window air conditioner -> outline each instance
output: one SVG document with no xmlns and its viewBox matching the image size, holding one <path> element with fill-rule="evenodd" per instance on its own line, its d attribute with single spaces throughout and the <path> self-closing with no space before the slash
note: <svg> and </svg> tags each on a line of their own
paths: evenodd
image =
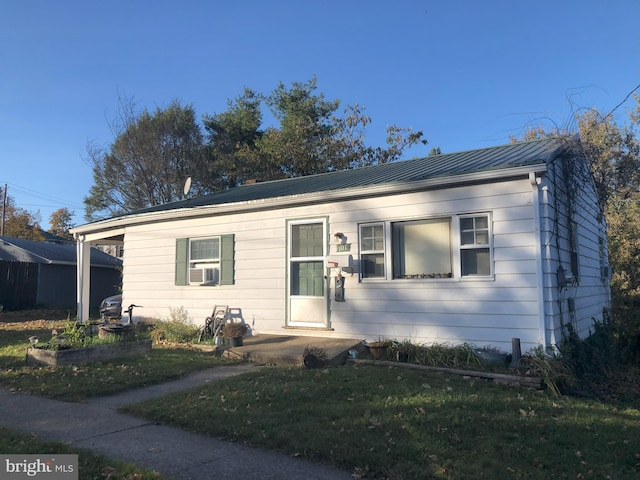
<svg viewBox="0 0 640 480">
<path fill-rule="evenodd" d="M 219 270 L 217 266 L 198 266 L 198 265 L 194 268 L 189 268 L 189 284 L 194 285 L 209 284 L 213 284 L 218 283 L 219 275 Z"/>
</svg>

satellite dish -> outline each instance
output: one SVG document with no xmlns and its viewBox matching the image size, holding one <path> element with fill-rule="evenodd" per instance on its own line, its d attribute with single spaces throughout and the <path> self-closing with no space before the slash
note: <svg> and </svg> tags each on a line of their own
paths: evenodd
<svg viewBox="0 0 640 480">
<path fill-rule="evenodd" d="M 191 185 L 191 177 L 188 177 L 185 182 L 184 189 L 183 188 L 184 197 L 185 195 L 186 197 L 189 192 Z"/>
</svg>

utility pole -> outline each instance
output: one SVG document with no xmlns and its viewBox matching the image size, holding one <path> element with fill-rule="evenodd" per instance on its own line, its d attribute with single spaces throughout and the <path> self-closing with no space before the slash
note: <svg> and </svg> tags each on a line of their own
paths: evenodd
<svg viewBox="0 0 640 480">
<path fill-rule="evenodd" d="M 2 216 L 0 224 L 0 236 L 4 236 L 5 224 L 5 216 L 7 200 L 7 185 L 5 182 L 4 186 L 3 193 Z"/>
</svg>

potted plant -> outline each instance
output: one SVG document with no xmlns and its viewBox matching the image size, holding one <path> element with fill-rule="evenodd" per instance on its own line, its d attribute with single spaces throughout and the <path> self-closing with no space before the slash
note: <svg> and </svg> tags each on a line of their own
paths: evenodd
<svg viewBox="0 0 640 480">
<path fill-rule="evenodd" d="M 409 359 L 414 351 L 414 346 L 409 339 L 399 340 L 395 339 L 391 341 L 389 348 L 390 353 L 395 357 L 397 361 L 407 363 Z"/>
<path fill-rule="evenodd" d="M 369 350 L 374 359 L 382 359 L 386 357 L 388 353 L 389 348 L 391 344 L 391 341 L 383 338 L 379 336 L 375 341 L 368 343 Z"/>
<path fill-rule="evenodd" d="M 246 324 L 242 323 L 225 323 L 222 329 L 222 334 L 224 338 L 229 339 L 231 347 L 243 346 L 243 337 L 247 332 L 247 328 Z"/>
</svg>

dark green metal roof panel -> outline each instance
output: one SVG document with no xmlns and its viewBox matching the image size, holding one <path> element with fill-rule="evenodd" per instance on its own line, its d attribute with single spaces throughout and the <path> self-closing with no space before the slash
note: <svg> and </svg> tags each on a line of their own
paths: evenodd
<svg viewBox="0 0 640 480">
<path fill-rule="evenodd" d="M 444 154 L 365 167 L 361 168 L 245 185 L 199 197 L 152 207 L 134 212 L 134 214 L 159 211 L 243 202 L 313 193 L 396 183 L 404 183 L 450 176 L 454 184 L 456 176 L 546 163 L 555 157 L 562 149 L 561 142 L 549 138 L 454 153 Z"/>
</svg>

